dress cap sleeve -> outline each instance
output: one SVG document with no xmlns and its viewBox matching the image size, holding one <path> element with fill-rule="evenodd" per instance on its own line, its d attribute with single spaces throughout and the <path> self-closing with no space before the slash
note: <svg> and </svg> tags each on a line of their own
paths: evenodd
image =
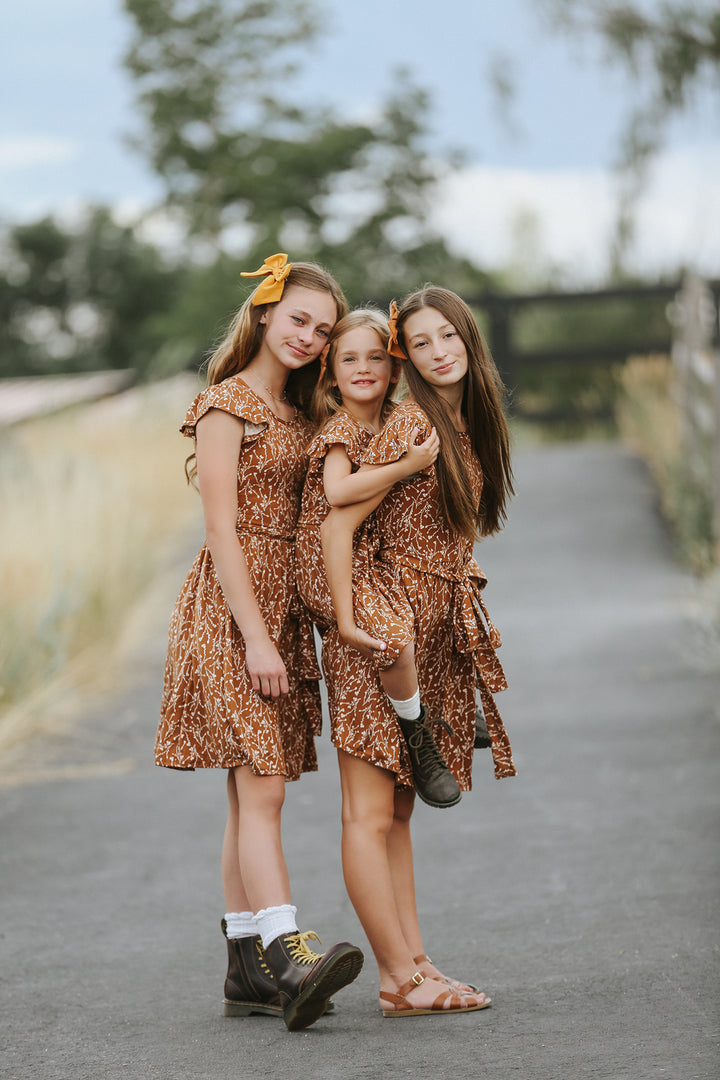
<svg viewBox="0 0 720 1080">
<path fill-rule="evenodd" d="M 406 403 L 400 405 L 395 409 L 379 434 L 372 440 L 363 456 L 363 463 L 375 465 L 387 464 L 399 460 L 413 442 L 420 443 L 429 437 L 431 425 L 424 411 L 414 403 Z M 413 436 L 415 428 L 418 432 Z"/>
<path fill-rule="evenodd" d="M 268 428 L 268 410 L 262 401 L 236 376 L 232 376 L 203 390 L 190 405 L 180 430 L 183 435 L 194 438 L 198 421 L 211 409 L 220 409 L 245 421 L 245 439 L 259 434 Z"/>
<path fill-rule="evenodd" d="M 355 464 L 359 464 L 365 448 L 371 437 L 371 433 L 360 424 L 344 410 L 338 410 L 325 424 L 313 439 L 307 450 L 308 457 L 312 463 L 322 460 L 333 445 L 339 444 L 344 446 L 349 459 Z"/>
</svg>

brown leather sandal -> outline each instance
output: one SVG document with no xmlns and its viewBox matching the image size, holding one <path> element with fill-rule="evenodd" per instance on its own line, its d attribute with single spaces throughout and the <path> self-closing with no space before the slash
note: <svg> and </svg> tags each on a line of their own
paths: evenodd
<svg viewBox="0 0 720 1080">
<path fill-rule="evenodd" d="M 438 972 L 437 975 L 427 976 L 446 983 L 461 993 L 469 992 L 473 994 L 481 994 L 478 988 L 472 984 L 464 983 L 459 980 L 453 979 Z M 426 954 L 421 954 L 413 958 L 414 963 L 421 965 L 425 963 L 435 966 L 431 958 Z M 491 999 L 482 993 L 485 1000 L 483 1007 L 488 1007 L 491 1003 Z"/>
<path fill-rule="evenodd" d="M 383 1018 L 391 1018 L 476 1011 L 485 1007 L 485 1003 L 479 1004 L 468 1004 L 461 995 L 454 993 L 451 989 L 441 992 L 430 1007 L 417 1008 L 408 1001 L 406 995 L 425 981 L 425 976 L 418 971 L 395 993 L 380 991 L 380 999 L 392 1004 L 392 1008 L 382 1007 Z"/>
</svg>

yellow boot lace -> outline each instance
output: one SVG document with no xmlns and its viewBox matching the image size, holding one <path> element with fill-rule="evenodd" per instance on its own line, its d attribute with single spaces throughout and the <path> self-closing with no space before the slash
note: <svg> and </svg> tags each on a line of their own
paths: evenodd
<svg viewBox="0 0 720 1080">
<path fill-rule="evenodd" d="M 299 964 L 309 965 L 322 958 L 323 954 L 319 954 L 310 949 L 307 943 L 309 939 L 320 941 L 319 936 L 313 931 L 302 932 L 287 938 L 287 946 L 293 961 Z"/>
</svg>

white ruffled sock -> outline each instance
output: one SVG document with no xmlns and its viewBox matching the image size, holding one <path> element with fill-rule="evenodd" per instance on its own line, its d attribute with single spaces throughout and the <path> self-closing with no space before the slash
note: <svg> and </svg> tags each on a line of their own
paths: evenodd
<svg viewBox="0 0 720 1080">
<path fill-rule="evenodd" d="M 255 932 L 260 934 L 262 938 L 263 948 L 267 948 L 269 944 L 279 936 L 299 932 L 295 918 L 297 909 L 294 905 L 285 904 L 260 910 L 254 916 Z"/>
<path fill-rule="evenodd" d="M 226 928 L 226 934 L 228 939 L 238 939 L 257 935 L 258 931 L 255 922 L 252 910 L 242 912 L 229 912 L 225 914 Z"/>
</svg>

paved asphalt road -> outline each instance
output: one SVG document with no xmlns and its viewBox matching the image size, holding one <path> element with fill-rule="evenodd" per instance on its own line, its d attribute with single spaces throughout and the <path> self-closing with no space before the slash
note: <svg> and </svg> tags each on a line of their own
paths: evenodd
<svg viewBox="0 0 720 1080">
<path fill-rule="evenodd" d="M 480 983 L 495 999 L 491 1010 L 466 1016 L 419 1018 L 388 1024 L 379 1015 L 372 955 L 356 983 L 338 995 L 336 1014 L 295 1035 L 273 1018 L 225 1019 L 220 1013 L 225 954 L 218 924 L 223 910 L 218 861 L 224 814 L 223 777 L 213 772 L 184 775 L 154 769 L 151 761 L 167 613 L 185 566 L 174 576 L 148 639 L 137 648 L 123 691 L 76 723 L 7 757 L 0 790 L 0 956 L 2 1077 L 56 1080 L 240 1080 L 269 1077 L 353 1080 L 484 1077 L 500 1080 L 628 1080 L 716 1078 L 720 1075 L 718 1037 L 718 760 L 720 756 L 720 667 L 692 619 L 693 580 L 674 564 L 643 467 L 617 445 L 588 443 L 525 450 L 517 455 L 519 490 L 505 534 L 482 545 L 478 559 L 490 578 L 485 599 L 505 639 L 501 653 L 512 687 L 500 698 L 520 776 L 495 782 L 487 750 L 477 755 L 474 790 L 452 811 L 417 808 L 415 831 L 417 881 L 427 949 L 446 971 Z M 343 889 L 339 863 L 338 786 L 332 748 L 322 739 L 320 772 L 288 788 L 285 838 L 302 927 L 317 927 L 326 945 L 339 938 L 367 944 Z"/>
</svg>

